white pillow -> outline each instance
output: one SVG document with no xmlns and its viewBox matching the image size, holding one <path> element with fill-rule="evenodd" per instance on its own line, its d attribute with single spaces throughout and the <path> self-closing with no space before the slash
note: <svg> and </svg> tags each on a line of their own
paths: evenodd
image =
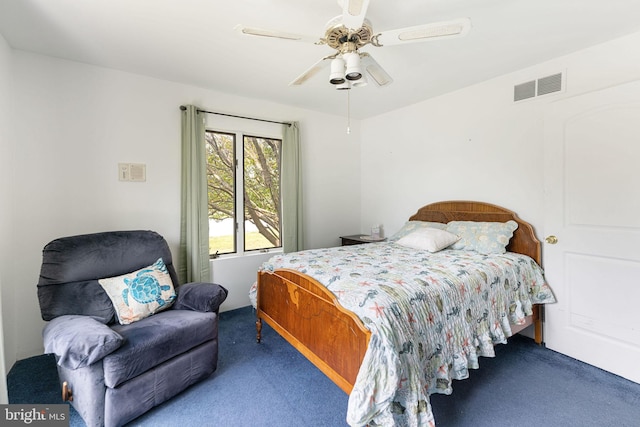
<svg viewBox="0 0 640 427">
<path fill-rule="evenodd" d="M 406 247 L 426 250 L 432 252 L 437 252 L 451 245 L 459 240 L 458 236 L 447 231 L 434 228 L 423 228 L 413 232 L 398 240 L 396 243 Z"/>
</svg>

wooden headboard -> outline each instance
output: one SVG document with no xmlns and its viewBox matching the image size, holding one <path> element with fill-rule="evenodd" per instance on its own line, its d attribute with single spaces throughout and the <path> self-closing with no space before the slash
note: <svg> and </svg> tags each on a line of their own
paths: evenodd
<svg viewBox="0 0 640 427">
<path fill-rule="evenodd" d="M 541 245 L 535 234 L 533 227 L 528 223 L 522 220 L 512 211 L 489 203 L 470 201 L 446 201 L 430 204 L 422 207 L 408 220 L 427 221 L 446 223 L 450 221 L 468 221 L 501 222 L 512 220 L 516 221 L 519 225 L 507 247 L 508 251 L 524 254 L 529 256 L 541 266 Z"/>
</svg>

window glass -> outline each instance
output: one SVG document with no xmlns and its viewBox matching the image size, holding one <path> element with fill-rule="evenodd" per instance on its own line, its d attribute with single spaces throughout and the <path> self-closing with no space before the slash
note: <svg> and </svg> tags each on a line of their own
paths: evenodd
<svg viewBox="0 0 640 427">
<path fill-rule="evenodd" d="M 282 141 L 278 139 L 209 130 L 206 133 L 209 226 L 210 232 L 209 247 L 211 256 L 260 250 L 264 251 L 281 246 L 281 198 L 280 189 L 281 149 Z"/>
<path fill-rule="evenodd" d="M 236 242 L 235 227 L 236 219 L 235 164 L 235 134 L 206 131 L 205 136 L 207 159 L 208 211 L 209 219 L 209 231 L 210 237 L 209 242 L 210 254 L 224 254 L 236 252 Z"/>
</svg>

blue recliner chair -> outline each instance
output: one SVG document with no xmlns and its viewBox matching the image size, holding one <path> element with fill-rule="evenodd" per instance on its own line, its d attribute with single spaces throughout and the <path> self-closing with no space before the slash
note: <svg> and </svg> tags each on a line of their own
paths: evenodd
<svg viewBox="0 0 640 427">
<path fill-rule="evenodd" d="M 218 356 L 218 309 L 227 296 L 227 289 L 213 283 L 187 283 L 179 286 L 168 245 L 162 236 L 152 231 L 116 231 L 67 237 L 54 240 L 45 246 L 40 277 L 37 287 L 42 318 L 48 322 L 43 331 L 45 352 L 55 354 L 60 381 L 63 388 L 63 397 L 71 403 L 89 426 L 122 426 L 216 371 Z"/>
</svg>

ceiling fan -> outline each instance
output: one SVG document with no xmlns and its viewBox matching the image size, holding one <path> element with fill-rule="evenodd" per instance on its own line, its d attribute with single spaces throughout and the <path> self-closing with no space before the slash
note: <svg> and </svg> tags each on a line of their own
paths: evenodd
<svg viewBox="0 0 640 427">
<path fill-rule="evenodd" d="M 379 86 L 386 86 L 394 80 L 373 58 L 369 53 L 359 50 L 368 45 L 378 47 L 464 36 L 471 29 L 471 21 L 467 18 L 432 23 L 375 33 L 366 15 L 370 0 L 337 0 L 342 7 L 342 14 L 327 22 L 324 36 L 320 38 L 304 35 L 237 25 L 235 30 L 244 35 L 283 39 L 329 46 L 337 51 L 322 58 L 289 84 L 293 86 L 301 85 L 331 63 L 330 83 L 338 89 L 347 89 L 366 85 L 369 79 Z"/>
</svg>

